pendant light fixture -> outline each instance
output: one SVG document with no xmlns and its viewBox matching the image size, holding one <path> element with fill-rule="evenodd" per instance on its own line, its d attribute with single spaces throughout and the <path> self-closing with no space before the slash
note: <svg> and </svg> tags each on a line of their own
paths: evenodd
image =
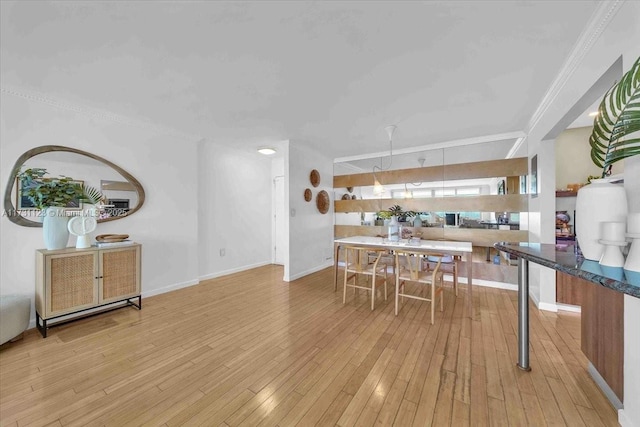
<svg viewBox="0 0 640 427">
<path fill-rule="evenodd" d="M 392 155 L 393 157 L 392 148 L 392 138 L 393 134 L 398 127 L 394 125 L 390 125 L 385 127 L 389 140 L 390 150 L 389 159 L 390 157 L 389 165 L 385 168 L 382 167 L 382 158 L 380 159 L 381 163 L 380 168 L 376 165 L 373 166 L 373 174 L 374 182 L 373 193 L 376 195 L 380 195 L 384 193 L 385 189 L 376 176 L 376 169 L 379 171 L 385 171 L 390 169 L 392 164 Z"/>
</svg>

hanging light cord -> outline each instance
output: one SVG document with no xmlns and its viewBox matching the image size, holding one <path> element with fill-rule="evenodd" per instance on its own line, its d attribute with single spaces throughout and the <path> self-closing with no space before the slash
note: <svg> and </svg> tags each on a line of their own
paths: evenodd
<svg viewBox="0 0 640 427">
<path fill-rule="evenodd" d="M 390 161 L 388 166 L 385 168 L 382 167 L 382 162 L 383 158 L 381 156 L 380 159 L 380 168 L 376 165 L 373 166 L 373 170 L 374 176 L 377 168 L 380 171 L 385 171 L 390 169 L 392 165 L 392 158 L 393 160 L 392 153 L 392 141 L 391 137 L 389 141 L 390 147 L 390 152 L 389 157 Z"/>
</svg>

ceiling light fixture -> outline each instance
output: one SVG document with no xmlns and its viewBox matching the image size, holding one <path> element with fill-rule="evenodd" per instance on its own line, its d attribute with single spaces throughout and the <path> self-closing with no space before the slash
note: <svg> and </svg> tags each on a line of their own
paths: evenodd
<svg viewBox="0 0 640 427">
<path fill-rule="evenodd" d="M 265 147 L 263 148 L 258 149 L 258 152 L 264 155 L 272 155 L 276 153 L 276 150 L 272 148 Z"/>
<path fill-rule="evenodd" d="M 380 195 L 386 191 L 376 176 L 376 168 L 380 171 L 385 171 L 391 168 L 393 152 L 392 154 L 392 138 L 393 134 L 398 127 L 394 125 L 390 125 L 385 127 L 389 140 L 390 148 L 390 152 L 389 156 L 390 160 L 389 165 L 385 168 L 382 167 L 382 158 L 380 158 L 380 162 L 381 166 L 379 167 L 376 165 L 373 166 L 373 172 L 374 182 L 373 193 L 376 195 Z"/>
</svg>

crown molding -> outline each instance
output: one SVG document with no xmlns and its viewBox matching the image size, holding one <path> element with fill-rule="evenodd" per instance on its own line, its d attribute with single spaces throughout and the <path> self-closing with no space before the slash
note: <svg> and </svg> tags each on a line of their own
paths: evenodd
<svg viewBox="0 0 640 427">
<path fill-rule="evenodd" d="M 173 128 L 124 116 L 107 111 L 85 106 L 74 104 L 58 99 L 51 98 L 40 92 L 16 86 L 2 85 L 0 88 L 0 94 L 13 96 L 35 102 L 45 104 L 58 109 L 74 112 L 78 114 L 96 119 L 103 120 L 149 130 L 155 133 L 173 136 L 186 141 L 198 142 L 204 139 L 202 136 L 191 134 L 177 130 Z"/>
<path fill-rule="evenodd" d="M 526 129 L 527 135 L 535 127 L 546 112 L 553 103 L 569 79 L 581 63 L 586 55 L 591 49 L 622 5 L 626 0 L 606 0 L 599 3 L 597 8 L 592 15 L 562 67 L 541 101 L 529 122 Z"/>
</svg>

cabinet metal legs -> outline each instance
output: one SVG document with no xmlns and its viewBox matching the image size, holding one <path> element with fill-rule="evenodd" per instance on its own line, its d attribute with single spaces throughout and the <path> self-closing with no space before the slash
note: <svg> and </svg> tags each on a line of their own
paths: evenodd
<svg viewBox="0 0 640 427">
<path fill-rule="evenodd" d="M 36 327 L 41 334 L 43 338 L 47 338 L 47 332 L 48 328 L 92 316 L 104 313 L 105 312 L 110 311 L 129 306 L 136 307 L 139 311 L 142 308 L 141 295 L 129 298 L 120 301 L 116 301 L 87 309 L 78 311 L 60 316 L 53 317 L 46 319 L 41 317 L 36 309 Z M 98 311 L 82 314 L 65 320 L 57 321 L 49 326 L 47 322 L 55 319 L 72 315 L 96 309 L 98 309 Z M 123 305 L 114 305 L 122 302 L 126 303 Z M 137 303 L 133 301 L 137 299 Z"/>
</svg>

